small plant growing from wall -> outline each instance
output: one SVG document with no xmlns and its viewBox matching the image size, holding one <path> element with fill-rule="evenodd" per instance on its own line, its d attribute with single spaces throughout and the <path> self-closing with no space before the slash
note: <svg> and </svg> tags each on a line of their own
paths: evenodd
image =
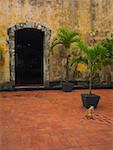
<svg viewBox="0 0 113 150">
<path fill-rule="evenodd" d="M 107 79 L 107 84 L 112 86 L 113 78 L 113 68 L 112 70 L 113 66 L 113 34 L 110 34 L 112 35 L 108 38 L 107 38 L 100 43 L 107 49 L 108 53 L 107 58 L 106 56 L 106 60 L 105 67 L 103 68 L 104 70 L 102 71 L 107 70 L 107 76 L 106 81 Z"/>
<path fill-rule="evenodd" d="M 112 33 L 110 38 L 106 38 L 106 39 L 102 41 L 102 45 L 108 50 L 107 60 L 106 61 L 106 65 L 108 63 L 109 64 L 113 64 L 113 35 Z"/>
</svg>

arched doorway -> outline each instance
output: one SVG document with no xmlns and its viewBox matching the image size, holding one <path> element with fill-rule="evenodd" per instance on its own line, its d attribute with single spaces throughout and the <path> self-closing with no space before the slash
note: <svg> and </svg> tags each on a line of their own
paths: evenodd
<svg viewBox="0 0 113 150">
<path fill-rule="evenodd" d="M 44 32 L 36 29 L 30 28 L 25 28 L 23 29 L 17 30 L 15 33 L 15 85 L 26 85 L 39 84 L 43 84 L 43 46 Z"/>
<path fill-rule="evenodd" d="M 51 31 L 45 26 L 41 24 L 31 23 L 27 23 L 19 23 L 14 26 L 8 28 L 8 43 L 10 55 L 10 81 L 14 86 L 23 85 L 43 85 L 47 86 L 49 83 L 49 46 Z"/>
</svg>

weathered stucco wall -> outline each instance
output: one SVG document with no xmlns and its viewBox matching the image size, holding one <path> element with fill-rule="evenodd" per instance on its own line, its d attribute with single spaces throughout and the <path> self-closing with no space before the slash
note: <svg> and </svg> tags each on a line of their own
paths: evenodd
<svg viewBox="0 0 113 150">
<path fill-rule="evenodd" d="M 52 31 L 52 36 L 56 34 L 57 29 L 61 26 L 67 26 L 71 29 L 76 30 L 81 32 L 84 39 L 88 42 L 96 42 L 100 41 L 111 34 L 113 31 L 113 1 L 111 0 L 3 0 L 1 1 L 0 2 L 0 43 L 3 45 L 5 53 L 5 60 L 4 65 L 1 66 L 0 73 L 0 82 L 5 81 L 9 81 L 9 52 L 7 48 L 6 47 L 6 35 L 7 27 L 15 24 L 19 22 L 34 22 L 43 23 L 47 24 Z M 61 73 L 63 69 L 62 60 L 57 51 L 51 58 L 50 63 L 51 63 L 50 72 L 50 79 L 51 81 L 55 80 L 59 80 L 63 78 Z"/>
</svg>

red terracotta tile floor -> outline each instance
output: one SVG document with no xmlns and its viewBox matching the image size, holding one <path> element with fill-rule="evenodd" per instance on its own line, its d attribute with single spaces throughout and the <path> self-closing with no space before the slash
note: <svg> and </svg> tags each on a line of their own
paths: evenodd
<svg viewBox="0 0 113 150">
<path fill-rule="evenodd" d="M 113 90 L 95 90 L 95 93 L 101 95 L 101 100 L 98 107 L 94 113 L 94 120 L 87 120 L 85 116 L 86 109 L 82 107 L 82 104 L 80 94 L 88 91 L 86 90 L 75 90 L 67 93 L 62 91 L 39 91 L 7 92 L 1 92 L 0 95 L 0 150 L 113 150 Z"/>
</svg>

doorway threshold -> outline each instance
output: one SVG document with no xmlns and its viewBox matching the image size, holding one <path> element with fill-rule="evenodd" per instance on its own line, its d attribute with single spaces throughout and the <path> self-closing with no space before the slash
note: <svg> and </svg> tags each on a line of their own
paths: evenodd
<svg viewBox="0 0 113 150">
<path fill-rule="evenodd" d="M 29 88 L 27 89 L 32 88 L 45 88 L 45 86 L 43 85 L 29 85 L 25 86 L 16 86 L 14 87 L 19 89 L 20 87 L 20 89 L 23 88 Z"/>
<path fill-rule="evenodd" d="M 51 87 L 47 87 L 43 85 L 30 85 L 22 86 L 24 85 L 18 86 L 20 85 L 16 86 L 12 88 L 0 88 L 0 92 L 7 91 L 13 92 L 14 91 L 30 91 L 43 90 L 61 90 L 62 89 L 61 86 L 55 87 L 57 86 L 53 87 L 49 86 Z"/>
<path fill-rule="evenodd" d="M 27 91 L 40 90 L 61 90 L 61 86 L 57 86 L 59 87 L 55 86 L 55 87 L 40 85 L 27 85 L 25 86 L 15 86 L 14 89 L 16 91 Z"/>
</svg>

